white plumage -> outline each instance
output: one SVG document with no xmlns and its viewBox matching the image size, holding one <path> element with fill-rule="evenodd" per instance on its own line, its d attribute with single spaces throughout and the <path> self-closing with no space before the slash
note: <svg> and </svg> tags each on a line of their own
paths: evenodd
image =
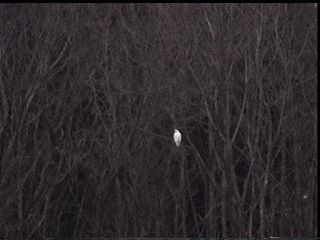
<svg viewBox="0 0 320 240">
<path fill-rule="evenodd" d="M 177 147 L 179 147 L 181 142 L 181 133 L 176 129 L 175 128 L 173 138 L 175 143 Z"/>
</svg>

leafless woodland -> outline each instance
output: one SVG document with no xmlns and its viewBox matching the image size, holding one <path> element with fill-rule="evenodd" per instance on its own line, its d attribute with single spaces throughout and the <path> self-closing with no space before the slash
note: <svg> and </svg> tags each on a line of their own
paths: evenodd
<svg viewBox="0 0 320 240">
<path fill-rule="evenodd" d="M 39 237 L 245 237 L 293 236 L 298 237 L 316 236 L 317 200 L 317 9 L 312 3 L 280 4 L 114 4 L 2 4 L 0 9 L 0 237 L 22 238 Z M 183 134 L 181 148 L 175 147 L 172 138 L 173 128 L 178 128 Z"/>
</svg>

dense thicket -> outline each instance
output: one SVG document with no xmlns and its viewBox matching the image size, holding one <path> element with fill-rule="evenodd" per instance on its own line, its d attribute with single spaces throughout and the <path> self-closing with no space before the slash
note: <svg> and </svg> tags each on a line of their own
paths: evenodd
<svg viewBox="0 0 320 240">
<path fill-rule="evenodd" d="M 299 4 L 0 4 L 0 236 L 21 238 L 30 237 L 227 237 L 316 236 L 316 201 L 317 175 L 316 171 L 317 113 L 317 10 L 314 4 Z M 173 128 L 179 128 L 183 135 L 182 148 L 176 148 L 172 141 Z"/>
</svg>

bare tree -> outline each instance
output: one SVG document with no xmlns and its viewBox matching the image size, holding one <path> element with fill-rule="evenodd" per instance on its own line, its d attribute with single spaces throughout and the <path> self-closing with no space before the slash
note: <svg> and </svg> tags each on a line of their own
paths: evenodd
<svg viewBox="0 0 320 240">
<path fill-rule="evenodd" d="M 0 4 L 0 236 L 17 238 L 30 237 L 268 237 L 272 236 L 295 237 L 316 237 L 317 172 L 316 90 L 317 68 L 317 14 L 313 4 L 304 3 L 244 4 L 133 4 L 13 4 Z M 182 143 L 180 148 L 176 148 L 172 140 L 173 128 L 181 129 Z"/>
</svg>

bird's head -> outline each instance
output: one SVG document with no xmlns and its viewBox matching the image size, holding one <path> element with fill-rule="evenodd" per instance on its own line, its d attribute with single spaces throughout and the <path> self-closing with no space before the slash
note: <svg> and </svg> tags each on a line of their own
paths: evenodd
<svg viewBox="0 0 320 240">
<path fill-rule="evenodd" d="M 174 129 L 174 132 L 178 132 L 178 130 L 176 129 Z"/>
</svg>

